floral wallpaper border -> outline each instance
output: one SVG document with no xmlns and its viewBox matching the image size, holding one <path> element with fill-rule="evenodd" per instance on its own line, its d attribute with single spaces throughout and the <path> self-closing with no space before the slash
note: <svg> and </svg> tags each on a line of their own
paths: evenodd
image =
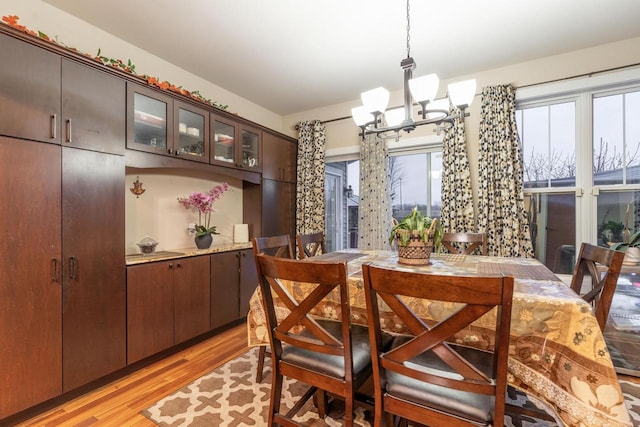
<svg viewBox="0 0 640 427">
<path fill-rule="evenodd" d="M 228 111 L 228 105 L 224 105 L 206 98 L 197 90 L 193 91 L 186 90 L 181 86 L 177 86 L 167 81 L 162 81 L 158 78 L 153 76 L 136 74 L 135 69 L 135 65 L 129 58 L 126 63 L 122 60 L 107 57 L 101 54 L 100 48 L 96 55 L 85 53 L 73 47 L 68 46 L 54 38 L 49 37 L 48 35 L 40 31 L 34 31 L 23 25 L 19 24 L 19 17 L 15 15 L 6 15 L 2 17 L 2 23 L 25 33 L 61 47 L 68 50 L 94 60 L 106 66 L 110 66 L 143 79 L 151 86 L 155 86 L 163 90 L 169 91 L 183 95 L 205 104 L 224 111 Z"/>
</svg>

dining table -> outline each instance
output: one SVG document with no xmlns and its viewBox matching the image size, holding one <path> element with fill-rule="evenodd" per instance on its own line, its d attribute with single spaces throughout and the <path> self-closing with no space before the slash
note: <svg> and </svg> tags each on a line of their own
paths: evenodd
<svg viewBox="0 0 640 427">
<path fill-rule="evenodd" d="M 367 251 L 343 250 L 320 255 L 306 260 L 316 262 L 347 261 L 349 302 L 353 323 L 368 324 L 362 270 L 363 263 L 399 270 L 456 275 L 502 274 L 514 277 L 514 289 L 508 363 L 508 385 L 525 393 L 531 401 L 551 414 L 560 425 L 581 427 L 588 426 L 632 426 L 614 367 L 602 333 L 592 312 L 592 307 L 537 259 L 439 253 L 432 254 L 427 265 L 405 265 L 398 262 L 397 252 L 388 250 Z M 493 311 L 480 318 L 461 334 L 453 337 L 458 342 L 479 348 L 490 348 L 493 344 L 496 317 Z M 269 345 L 268 336 L 259 288 L 251 297 L 247 322 L 248 346 Z M 450 304 L 434 301 L 410 299 L 404 301 L 428 324 L 436 322 L 458 308 Z M 320 303 L 312 313 L 317 316 L 337 319 L 340 301 L 336 290 Z M 390 310 L 380 303 L 381 323 L 388 332 L 395 333 L 405 332 Z M 309 293 L 315 284 L 292 282 L 285 283 L 291 295 L 298 299 Z"/>
</svg>

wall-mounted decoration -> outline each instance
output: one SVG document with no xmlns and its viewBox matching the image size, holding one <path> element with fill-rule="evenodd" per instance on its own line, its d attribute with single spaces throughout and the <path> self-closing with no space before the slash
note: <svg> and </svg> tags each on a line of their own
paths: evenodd
<svg viewBox="0 0 640 427">
<path fill-rule="evenodd" d="M 139 175 L 133 183 L 134 187 L 129 189 L 131 192 L 136 195 L 136 198 L 140 198 L 138 197 L 146 191 L 147 190 L 142 188 L 143 183 L 139 181 Z"/>
</svg>

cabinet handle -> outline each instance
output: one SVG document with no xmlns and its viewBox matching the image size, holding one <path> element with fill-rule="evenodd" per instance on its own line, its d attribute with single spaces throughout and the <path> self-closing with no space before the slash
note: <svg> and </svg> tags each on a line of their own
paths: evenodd
<svg viewBox="0 0 640 427">
<path fill-rule="evenodd" d="M 70 268 L 69 277 L 71 280 L 76 279 L 77 273 L 77 261 L 75 257 L 70 257 L 69 260 L 69 270 Z"/>
<path fill-rule="evenodd" d="M 173 154 L 173 150 L 172 149 L 168 149 L 168 154 Z"/>
<path fill-rule="evenodd" d="M 54 113 L 51 117 L 51 139 L 55 139 L 56 138 L 57 130 L 57 115 L 55 114 Z"/>
<path fill-rule="evenodd" d="M 57 258 L 53 258 L 51 263 L 52 267 L 52 281 L 55 282 L 59 282 L 58 275 L 58 262 Z"/>
<path fill-rule="evenodd" d="M 67 136 L 66 141 L 67 143 L 71 143 L 72 142 L 72 138 L 71 134 L 72 128 L 71 123 L 71 119 L 67 119 L 66 122 L 66 132 Z"/>
<path fill-rule="evenodd" d="M 178 269 L 182 268 L 182 267 L 181 263 L 177 263 L 177 267 Z"/>
<path fill-rule="evenodd" d="M 168 267 L 170 268 L 168 269 L 173 269 L 173 263 L 169 263 Z"/>
</svg>

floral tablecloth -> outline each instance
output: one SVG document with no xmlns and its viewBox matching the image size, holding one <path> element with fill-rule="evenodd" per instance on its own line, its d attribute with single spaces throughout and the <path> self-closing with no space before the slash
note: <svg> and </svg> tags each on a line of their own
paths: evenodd
<svg viewBox="0 0 640 427">
<path fill-rule="evenodd" d="M 400 270 L 415 270 L 436 272 L 440 274 L 474 274 L 500 271 L 516 277 L 512 313 L 508 384 L 527 393 L 535 402 L 552 410 L 560 423 L 570 426 L 632 426 L 613 365 L 602 334 L 589 304 L 585 302 L 538 261 L 533 259 L 454 255 L 450 254 L 432 255 L 430 266 L 407 266 L 397 263 L 397 253 L 389 251 L 372 251 L 368 252 L 347 251 L 327 254 L 326 260 L 340 259 L 343 255 L 348 261 L 350 302 L 353 322 L 366 324 L 366 307 L 361 268 L 363 261 Z M 257 290 L 251 299 L 247 321 L 249 346 L 269 344 L 260 295 Z M 475 323 L 462 335 L 455 339 L 480 348 L 489 346 L 493 337 L 492 331 L 495 326 L 495 317 L 488 314 Z M 413 300 L 406 302 L 427 321 L 435 320 L 451 311 L 452 307 L 435 301 Z M 339 302 L 337 296 L 330 295 L 317 308 L 316 315 L 336 319 Z M 392 332 L 402 332 L 390 312 L 381 310 L 382 327 Z M 304 296 L 314 285 L 293 282 L 289 284 L 291 295 Z"/>
</svg>

